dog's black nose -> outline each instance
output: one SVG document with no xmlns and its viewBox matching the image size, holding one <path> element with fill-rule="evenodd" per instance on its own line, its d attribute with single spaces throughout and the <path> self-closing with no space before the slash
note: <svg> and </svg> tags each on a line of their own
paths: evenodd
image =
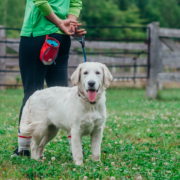
<svg viewBox="0 0 180 180">
<path fill-rule="evenodd" d="M 88 85 L 91 87 L 93 87 L 94 86 L 96 82 L 94 81 L 88 81 Z"/>
</svg>

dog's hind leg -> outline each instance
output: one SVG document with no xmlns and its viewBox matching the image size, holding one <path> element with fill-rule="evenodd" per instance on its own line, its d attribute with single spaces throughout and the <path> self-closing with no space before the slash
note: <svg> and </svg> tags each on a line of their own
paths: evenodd
<svg viewBox="0 0 180 180">
<path fill-rule="evenodd" d="M 48 140 L 48 134 L 46 134 L 41 141 L 41 142 L 38 149 L 38 155 L 39 157 L 43 157 L 44 156 L 43 151 L 46 144 Z"/>
<path fill-rule="evenodd" d="M 31 158 L 34 159 L 38 159 L 43 156 L 43 150 L 45 145 L 48 138 L 48 137 L 47 133 L 46 136 L 45 134 L 43 138 L 41 135 L 41 137 L 39 136 L 34 138 L 32 142 L 31 151 Z"/>
<path fill-rule="evenodd" d="M 37 141 L 33 140 L 31 144 L 31 158 L 34 159 L 39 159 L 38 153 L 39 143 L 38 145 Z"/>
<path fill-rule="evenodd" d="M 34 159 L 38 159 L 42 156 L 41 155 L 39 152 L 39 147 L 42 146 L 41 143 L 46 136 L 48 131 L 48 130 L 47 126 L 44 126 L 40 124 L 39 127 L 35 127 L 37 128 L 33 131 L 32 138 L 33 139 L 31 147 L 31 158 Z"/>
<path fill-rule="evenodd" d="M 40 143 L 38 151 L 38 156 L 41 157 L 43 156 L 43 151 L 46 144 L 54 138 L 57 134 L 59 130 L 59 129 L 54 126 L 55 125 L 50 125 L 48 128 L 47 134 L 43 137 Z"/>
</svg>

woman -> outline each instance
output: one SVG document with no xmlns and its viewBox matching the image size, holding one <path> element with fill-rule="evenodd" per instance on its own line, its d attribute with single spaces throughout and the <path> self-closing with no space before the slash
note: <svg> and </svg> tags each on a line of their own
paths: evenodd
<svg viewBox="0 0 180 180">
<path fill-rule="evenodd" d="M 82 4 L 81 0 L 27 0 L 24 20 L 23 25 L 20 36 L 21 36 L 19 51 L 19 63 L 21 74 L 24 90 L 24 97 L 20 113 L 19 120 L 20 125 L 21 116 L 23 108 L 28 98 L 37 90 L 43 89 L 44 83 L 45 79 L 48 87 L 57 86 L 68 86 L 67 66 L 68 66 L 69 51 L 71 43 L 70 39 L 70 35 L 76 34 L 77 36 L 81 36 L 87 32 L 83 29 L 77 29 L 77 27 L 81 25 L 76 21 L 82 8 Z M 41 62 L 39 57 L 41 48 L 45 40 L 46 34 L 56 39 L 60 42 L 60 46 L 58 55 L 56 59 L 56 64 L 54 63 L 48 67 Z M 31 137 L 23 137 L 19 131 L 18 136 L 18 148 L 14 151 L 18 155 L 23 155 L 30 156 L 29 150 L 30 150 Z"/>
</svg>

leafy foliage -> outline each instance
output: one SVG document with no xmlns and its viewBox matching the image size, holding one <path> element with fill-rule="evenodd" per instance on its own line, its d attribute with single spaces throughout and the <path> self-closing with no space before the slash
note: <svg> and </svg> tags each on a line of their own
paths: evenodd
<svg viewBox="0 0 180 180">
<path fill-rule="evenodd" d="M 90 25 L 97 25 L 122 26 L 124 25 L 129 26 L 142 26 L 143 21 L 140 17 L 140 12 L 138 8 L 133 4 L 125 11 L 123 11 L 119 10 L 118 6 L 111 1 L 108 1 L 100 0 L 98 1 L 85 1 L 84 3 L 84 7 L 81 14 L 81 18 L 83 22 L 83 24 Z M 88 33 L 87 33 L 86 37 L 90 37 L 109 38 L 114 38 L 114 37 L 118 39 L 121 38 L 132 38 L 137 37 L 135 38 L 140 38 L 144 36 L 144 34 L 140 29 L 136 30 L 127 28 L 122 30 L 123 29 L 101 29 L 97 28 L 95 29 L 87 29 Z M 93 8 L 93 11 L 88 10 Z"/>
<path fill-rule="evenodd" d="M 178 1 L 174 0 L 151 0 L 149 4 L 146 6 L 145 11 L 146 16 L 150 23 L 150 19 L 152 21 L 159 21 L 161 27 L 179 28 L 180 28 L 180 22 L 179 24 L 180 14 L 180 6 L 178 5 Z"/>
<path fill-rule="evenodd" d="M 14 27 L 21 27 L 23 22 L 24 15 L 25 9 L 26 0 L 3 0 L 5 1 L 0 1 L 0 17 L 3 17 L 1 18 L 0 19 L 0 24 L 5 25 L 3 26 Z"/>
<path fill-rule="evenodd" d="M 80 20 L 84 25 L 111 25 L 120 26 L 124 25 L 139 26 L 145 26 L 149 23 L 153 21 L 159 21 L 161 27 L 180 28 L 180 22 L 179 24 L 180 14 L 180 0 L 93 0 L 91 1 L 83 0 L 83 9 L 81 13 Z M 17 27 L 21 28 L 23 22 L 26 0 L 5 0 L 0 2 L 0 19 L 0 24 L 9 27 Z M 88 30 L 88 34 L 89 36 L 93 35 L 97 37 L 107 38 L 111 38 L 111 34 L 118 38 L 134 38 L 132 37 L 140 38 L 145 36 L 142 30 L 136 30 L 136 31 L 128 29 L 116 31 L 111 31 L 106 29 L 102 31 L 98 29 L 93 30 Z M 15 35 L 14 32 L 10 32 L 11 36 Z"/>
</svg>

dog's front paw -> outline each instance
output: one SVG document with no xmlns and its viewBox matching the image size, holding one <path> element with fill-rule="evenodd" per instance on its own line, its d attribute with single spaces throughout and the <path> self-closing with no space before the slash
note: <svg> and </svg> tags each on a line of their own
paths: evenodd
<svg viewBox="0 0 180 180">
<path fill-rule="evenodd" d="M 81 159 L 76 159 L 78 158 L 74 159 L 74 163 L 77 165 L 83 165 L 83 159 L 79 158 Z"/>
<path fill-rule="evenodd" d="M 93 161 L 100 161 L 100 155 L 93 155 L 92 158 Z"/>
</svg>

